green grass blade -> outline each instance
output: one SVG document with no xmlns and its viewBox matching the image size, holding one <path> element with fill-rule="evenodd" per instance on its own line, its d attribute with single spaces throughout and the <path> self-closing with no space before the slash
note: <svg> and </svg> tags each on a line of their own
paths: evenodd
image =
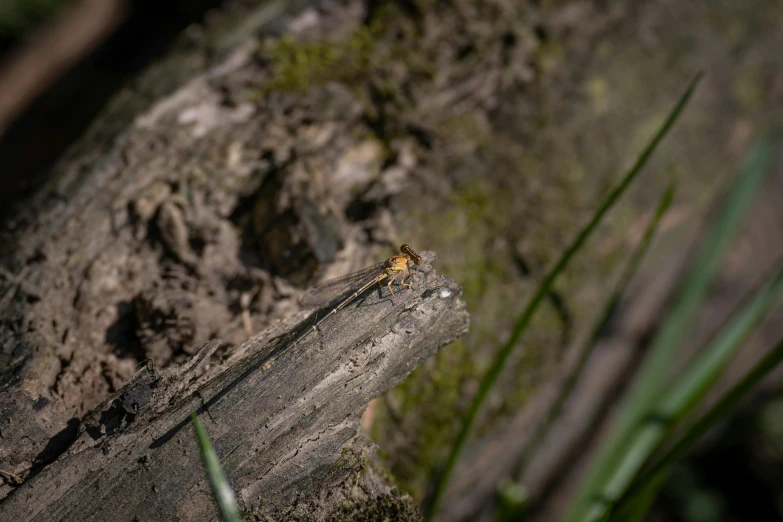
<svg viewBox="0 0 783 522">
<path fill-rule="evenodd" d="M 746 212 L 768 169 L 772 147 L 768 140 L 761 140 L 750 151 L 737 175 L 737 181 L 719 217 L 699 251 L 683 290 L 679 295 L 655 340 L 649 350 L 649 355 L 629 394 L 620 417 L 587 475 L 566 519 L 570 521 L 593 519 L 585 516 L 588 510 L 596 511 L 589 504 L 604 488 L 609 476 L 615 474 L 615 469 L 624 457 L 632 433 L 651 410 L 652 406 L 663 390 L 665 385 L 662 379 L 684 337 L 686 329 L 703 301 L 709 285 L 720 265 L 723 254 Z"/>
<path fill-rule="evenodd" d="M 599 498 L 581 520 L 597 520 L 606 509 L 605 501 L 612 501 L 616 504 L 643 466 L 677 422 L 683 418 L 692 407 L 705 397 L 738 349 L 777 299 L 783 289 L 783 265 L 771 280 L 755 293 L 751 301 L 724 326 L 715 337 L 688 366 L 685 372 L 663 396 L 635 431 L 631 443 L 605 485 L 600 491 Z"/>
<path fill-rule="evenodd" d="M 682 458 L 710 429 L 727 416 L 730 412 L 745 395 L 783 361 L 783 339 L 763 358 L 717 403 L 705 414 L 696 421 L 672 448 L 667 451 L 651 468 L 636 479 L 620 501 L 621 505 L 632 499 L 651 484 L 660 484 L 660 477 L 666 477 L 674 464 Z"/>
<path fill-rule="evenodd" d="M 513 502 L 513 496 L 502 494 L 506 490 L 515 488 L 519 489 L 523 487 L 520 482 L 530 459 L 545 440 L 551 426 L 558 417 L 581 374 L 597 342 L 644 258 L 663 218 L 672 203 L 677 183 L 672 181 L 660 199 L 653 217 L 647 225 L 641 240 L 634 250 L 610 297 L 606 302 L 600 315 L 587 339 L 578 349 L 577 361 L 570 370 L 556 396 L 543 421 L 534 427 L 535 431 L 526 448 L 524 448 L 512 473 L 514 480 L 503 483 L 499 488 L 501 501 L 498 506 L 497 521 L 518 520 L 528 504 L 526 502 L 518 503 Z"/>
<path fill-rule="evenodd" d="M 440 498 L 444 491 L 478 413 L 502 370 L 506 361 L 516 346 L 522 334 L 527 328 L 533 315 L 542 301 L 548 294 L 554 282 L 596 228 L 602 219 L 637 176 L 661 141 L 675 123 L 691 96 L 701 77 L 700 73 L 691 82 L 658 131 L 617 186 L 612 190 L 586 226 L 582 229 L 573 242 L 551 270 L 547 273 L 516 322 L 509 338 L 495 356 L 480 382 L 478 390 L 467 412 L 442 472 L 436 479 L 433 495 L 424 512 L 424 521 L 433 520 Z"/>
<path fill-rule="evenodd" d="M 495 522 L 513 522 L 519 520 L 525 512 L 529 498 L 524 486 L 517 482 L 508 479 L 499 483 L 497 488 L 498 496 L 498 503 L 497 510 L 494 516 Z"/>
<path fill-rule="evenodd" d="M 239 511 L 236 502 L 234 493 L 221 467 L 216 453 L 208 435 L 204 429 L 195 413 L 191 413 L 191 417 L 196 437 L 198 442 L 203 463 L 217 504 L 223 521 L 226 522 L 240 522 Z"/>
<path fill-rule="evenodd" d="M 602 332 L 611 318 L 627 288 L 637 271 L 648 250 L 662 219 L 672 203 L 677 185 L 673 180 L 665 191 L 660 199 L 653 217 L 646 226 L 642 239 L 635 248 L 619 279 L 610 297 L 606 302 L 602 311 L 588 338 L 578 349 L 577 361 L 571 369 L 550 408 L 545 419 L 535 427 L 535 431 L 528 446 L 522 453 L 512 475 L 517 481 L 521 479 L 530 458 L 545 439 L 551 425 L 558 417 L 566 401 L 570 395 L 584 368 Z"/>
<path fill-rule="evenodd" d="M 658 491 L 665 481 L 669 470 L 665 473 L 661 473 L 643 487 L 639 489 L 631 501 L 626 503 L 619 501 L 615 503 L 612 510 L 607 512 L 608 514 L 605 520 L 612 522 L 643 522 L 650 507 L 656 499 Z"/>
</svg>

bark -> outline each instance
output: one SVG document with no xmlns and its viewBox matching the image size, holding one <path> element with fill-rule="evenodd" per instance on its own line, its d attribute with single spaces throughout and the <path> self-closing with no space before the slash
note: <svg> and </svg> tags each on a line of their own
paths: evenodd
<svg viewBox="0 0 783 522">
<path fill-rule="evenodd" d="M 179 78 L 223 44 L 241 18 L 227 17 L 216 37 L 184 56 L 174 53 L 114 101 L 86 135 L 57 166 L 50 183 L 15 213 L 1 234 L 5 248 L 0 275 L 0 340 L 2 344 L 0 470 L 3 517 L 26 519 L 211 519 L 215 513 L 188 422 L 189 413 L 197 410 L 211 435 L 245 509 L 257 517 L 293 515 L 317 519 L 416 518 L 416 509 L 410 498 L 394 489 L 375 460 L 373 445 L 358 431 L 359 418 L 370 399 L 393 386 L 436 350 L 465 332 L 468 321 L 458 286 L 432 272 L 428 253 L 411 292 L 399 292 L 395 303 L 374 293 L 324 323 L 324 336 L 312 334 L 294 346 L 279 320 L 296 313 L 299 289 L 312 283 L 329 263 L 333 275 L 366 266 L 390 229 L 374 219 L 345 219 L 332 202 L 355 191 L 383 199 L 401 188 L 378 186 L 380 148 L 365 127 L 361 102 L 339 85 L 324 85 L 305 98 L 272 93 L 264 104 L 254 104 L 246 90 L 231 102 L 218 84 L 250 71 L 269 81 L 270 66 L 255 62 L 256 41 L 222 51 L 212 65 L 150 104 L 147 93 L 161 90 L 161 69 Z M 312 184 L 309 162 L 336 163 L 340 183 Z M 262 10 L 243 31 L 255 32 L 268 13 Z M 327 23 L 338 27 L 346 14 L 338 9 Z M 271 324 L 273 328 L 248 341 L 252 333 Z M 278 12 L 274 26 L 292 21 Z M 206 341 L 221 338 L 221 347 Z"/>
<path fill-rule="evenodd" d="M 150 452 L 161 467 L 173 441 L 189 444 L 189 474 L 201 473 L 186 423 L 187 412 L 206 406 L 202 414 L 248 510 L 271 501 L 269 515 L 287 508 L 319 519 L 335 516 L 338 501 L 321 503 L 332 485 L 329 469 L 365 469 L 364 442 L 354 438 L 356 417 L 369 392 L 348 412 L 330 403 L 303 417 L 332 419 L 297 438 L 243 461 L 250 451 L 225 429 L 241 429 L 250 442 L 264 436 L 263 415 L 289 414 L 310 403 L 312 392 L 292 389 L 234 421 L 226 396 L 264 379 L 265 386 L 284 386 L 279 379 L 268 381 L 284 357 L 327 355 L 309 347 L 313 337 L 283 354 L 265 373 L 263 367 L 249 373 L 212 405 L 220 371 L 261 364 L 264 351 L 278 345 L 259 341 L 257 355 L 245 353 L 249 335 L 297 312 L 296 298 L 328 265 L 328 275 L 343 274 L 383 258 L 380 250 L 404 242 L 436 249 L 446 271 L 463 284 L 475 328 L 376 404 L 371 425 L 397 481 L 421 502 L 455 435 L 455 421 L 475 392 L 476 382 L 542 275 L 578 230 L 667 111 L 686 82 L 706 63 L 714 65 L 672 137 L 552 293 L 496 385 L 442 503 L 444 520 L 491 519 L 498 485 L 516 469 L 569 351 L 589 329 L 674 163 L 687 174 L 663 228 L 663 245 L 644 268 L 555 427 L 518 478 L 534 497 L 540 520 L 556 520 L 597 439 L 593 424 L 605 421 L 666 306 L 706 197 L 730 174 L 762 122 L 781 122 L 781 84 L 770 71 L 777 71 L 779 3 L 595 2 L 331 2 L 275 24 L 290 36 L 279 38 L 256 34 L 259 11 L 224 20 L 223 30 L 188 31 L 187 41 L 118 96 L 87 135 L 55 169 L 56 179 L 18 213 L 2 237 L 2 372 L 0 466 L 3 507 L 23 505 L 30 494 L 45 494 L 47 506 L 69 513 L 67 499 L 40 484 L 60 467 L 88 454 L 95 467 L 102 459 L 118 459 L 118 468 L 142 475 Z M 780 180 L 770 186 L 682 357 L 684 362 L 779 255 Z M 135 393 L 104 403 L 149 358 L 159 367 L 163 414 L 148 415 L 157 430 L 144 433 L 137 418 L 128 424 Z M 263 467 L 265 454 L 295 461 L 324 440 L 332 458 L 312 458 L 322 489 L 305 480 L 293 497 L 292 477 Z M 397 509 L 407 515 L 373 464 L 369 472 L 351 475 L 345 485 L 358 479 L 373 505 Z M 193 370 L 198 383 L 177 389 L 169 368 L 186 363 L 210 338 L 224 339 L 224 345 Z M 778 336 L 783 321 L 771 322 L 731 371 L 739 372 Z M 188 512 L 198 515 L 211 509 L 200 478 L 188 492 L 198 492 Z M 159 466 L 149 475 L 158 491 L 182 492 Z M 727 43 L 726 33 L 754 26 L 754 44 Z M 361 343 L 346 348 L 359 362 L 376 353 Z M 384 338 L 392 328 L 397 307 L 380 321 L 386 330 L 366 334 Z M 113 444 L 103 456 L 103 441 L 116 436 L 129 446 Z M 345 492 L 339 513 L 359 505 Z M 405 372 L 390 370 L 381 392 Z M 122 468 L 125 452 L 143 460 Z M 342 315 L 325 324 L 325 340 Z M 179 426 L 162 446 L 150 446 Z"/>
<path fill-rule="evenodd" d="M 79 437 L 60 458 L 25 483 L 3 502 L 3 516 L 21 520 L 159 520 L 174 519 L 203 520 L 215 517 L 215 509 L 190 424 L 189 413 L 197 412 L 208 431 L 241 502 L 253 515 L 280 519 L 282 515 L 335 520 L 355 510 L 355 519 L 416 519 L 416 510 L 409 497 L 399 496 L 374 469 L 368 443 L 359 432 L 359 417 L 368 401 L 403 379 L 412 369 L 467 328 L 467 318 L 456 284 L 434 273 L 428 263 L 413 272 L 416 280 L 410 291 L 397 292 L 395 305 L 384 295 L 373 294 L 324 323 L 324 332 L 303 336 L 311 329 L 307 321 L 292 333 L 282 334 L 279 326 L 252 339 L 212 378 L 197 377 L 220 343 L 209 341 L 187 364 L 158 371 L 151 363 L 137 372 L 128 384 L 101 404 L 78 428 Z"/>
</svg>

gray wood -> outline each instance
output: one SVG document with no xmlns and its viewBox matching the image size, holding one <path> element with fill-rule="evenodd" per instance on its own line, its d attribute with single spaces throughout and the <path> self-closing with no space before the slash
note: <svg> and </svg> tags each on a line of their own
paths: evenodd
<svg viewBox="0 0 783 522">
<path fill-rule="evenodd" d="M 295 337 L 308 331 L 308 320 L 291 334 L 270 338 L 275 332 L 259 334 L 242 348 L 248 355 L 200 386 L 187 388 L 198 365 L 159 371 L 147 364 L 122 390 L 111 397 L 79 427 L 80 436 L 64 455 L 10 495 L 2 505 L 4 518 L 18 520 L 162 520 L 167 519 L 208 520 L 216 515 L 188 414 L 196 411 L 211 437 L 233 487 L 246 508 L 277 515 L 288 509 L 321 518 L 350 503 L 352 485 L 345 482 L 357 469 L 341 467 L 341 460 L 366 444 L 358 433 L 358 418 L 368 401 L 397 383 L 434 352 L 466 331 L 469 320 L 458 288 L 452 280 L 436 274 L 429 263 L 433 254 L 427 253 L 425 263 L 413 271 L 416 277 L 412 290 L 399 292 L 394 305 L 385 293 L 374 292 L 324 323 L 321 332 L 312 333 L 295 343 Z M 317 503 L 319 494 L 331 496 L 337 503 Z M 202 357 L 217 346 L 211 341 L 200 350 Z M 338 495 L 340 487 L 350 490 Z"/>
</svg>

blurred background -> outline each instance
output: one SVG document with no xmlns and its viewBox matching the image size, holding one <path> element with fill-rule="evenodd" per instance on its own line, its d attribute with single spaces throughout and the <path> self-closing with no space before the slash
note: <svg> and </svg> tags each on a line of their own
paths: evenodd
<svg viewBox="0 0 783 522">
<path fill-rule="evenodd" d="M 0 134 L 2 138 L 0 156 L 4 165 L 14 165 L 13 169 L 4 169 L 0 191 L 3 208 L 21 193 L 29 192 L 43 174 L 81 134 L 112 95 L 144 67 L 167 50 L 180 33 L 191 23 L 203 20 L 208 9 L 219 5 L 219 1 L 169 2 L 128 1 L 8 0 L 0 4 L 0 51 L 3 57 L 2 76 L 0 83 Z"/>
<path fill-rule="evenodd" d="M 638 375 L 683 288 L 704 268 L 697 255 L 742 184 L 755 145 L 767 143 L 766 175 L 737 223 L 702 299 L 657 384 L 677 383 L 700 353 L 779 270 L 783 253 L 783 180 L 778 133 L 783 122 L 783 3 L 773 0 L 744 3 L 730 1 L 358 0 L 315 2 L 88 0 L 2 0 L 0 7 L 0 202 L 5 228 L 14 230 L 18 214 L 41 194 L 69 201 L 60 181 L 92 170 L 109 150 L 126 154 L 130 172 L 148 143 L 178 183 L 200 168 L 222 181 L 193 185 L 226 221 L 261 243 L 242 255 L 243 262 L 299 291 L 326 273 L 336 275 L 391 254 L 400 242 L 438 253 L 436 268 L 462 285 L 472 329 L 368 407 L 362 420 L 396 486 L 428 513 L 459 430 L 489 368 L 542 281 L 649 142 L 696 73 L 705 73 L 689 104 L 635 182 L 554 283 L 490 389 L 449 480 L 438 494 L 436 520 L 563 520 Z M 671 466 L 644 519 L 675 522 L 783 521 L 783 370 L 771 369 Z M 783 339 L 783 311 L 778 296 L 716 379 L 646 463 L 650 466 Z M 90 346 L 120 384 L 140 361 L 150 357 L 163 366 L 183 361 L 188 351 L 178 344 L 154 345 L 123 318 L 140 312 L 118 310 L 111 320 L 115 330 Z M 257 329 L 296 310 L 288 290 L 277 290 L 248 308 Z M 256 224 L 266 198 L 287 202 L 286 195 L 313 203 L 315 219 L 300 208 L 268 218 L 283 227 L 274 231 Z M 62 422 L 95 406 L 108 387 L 62 413 Z M 312 222 L 323 226 L 296 245 L 286 230 Z M 221 332 L 232 346 L 244 340 L 239 327 Z M 224 306 L 227 325 L 241 312 L 230 302 Z M 217 327 L 189 336 L 188 342 L 217 331 Z M 293 249 L 284 265 L 274 262 Z"/>
</svg>

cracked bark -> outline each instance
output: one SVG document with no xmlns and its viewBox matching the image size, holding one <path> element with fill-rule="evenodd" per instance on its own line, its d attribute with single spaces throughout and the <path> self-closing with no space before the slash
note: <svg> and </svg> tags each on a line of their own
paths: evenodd
<svg viewBox="0 0 783 522">
<path fill-rule="evenodd" d="M 347 88 L 329 83 L 299 97 L 274 95 L 264 103 L 249 102 L 243 86 L 236 99 L 219 84 L 251 74 L 261 86 L 270 68 L 255 59 L 257 26 L 242 26 L 249 43 L 213 55 L 224 42 L 205 42 L 186 56 L 171 56 L 116 99 L 54 170 L 52 179 L 0 229 L 0 243 L 9 247 L 0 260 L 0 508 L 3 519 L 210 519 L 216 516 L 188 421 L 189 412 L 199 412 L 245 509 L 260 517 L 294 516 L 316 520 L 416 518 L 412 498 L 397 492 L 375 460 L 374 446 L 358 431 L 360 415 L 370 400 L 398 382 L 435 351 L 464 332 L 468 322 L 458 287 L 423 265 L 412 291 L 403 293 L 394 303 L 374 292 L 323 324 L 322 335 L 310 335 L 293 347 L 288 332 L 302 316 L 279 323 L 298 311 L 296 296 L 328 266 L 339 272 L 352 271 L 376 258 L 369 256 L 394 235 L 382 202 L 400 191 L 411 167 L 382 161 L 382 151 L 364 119 L 365 103 Z M 346 15 L 356 24 L 359 10 L 323 12 L 323 24 L 341 28 Z M 161 94 L 160 67 L 183 82 L 172 92 Z M 380 164 L 395 171 L 396 185 L 382 184 Z M 361 218 L 346 218 L 346 205 L 361 204 Z M 224 24 L 223 35 L 236 29 L 237 20 Z M 291 20 L 282 16 L 273 22 L 282 27 Z M 147 358 L 156 364 L 136 369 Z M 206 341 L 220 337 L 222 346 Z"/>
<path fill-rule="evenodd" d="M 0 499 L 40 493 L 47 506 L 73 513 L 64 499 L 52 499 L 41 478 L 83 454 L 92 455 L 98 488 L 107 478 L 100 465 L 136 448 L 103 442 L 126 443 L 148 416 L 162 431 L 144 435 L 148 447 L 184 419 L 186 410 L 208 404 L 202 416 L 228 464 L 250 467 L 272 485 L 263 499 L 243 471 L 230 476 L 249 509 L 272 498 L 271 513 L 309 514 L 315 518 L 360 518 L 351 499 L 341 504 L 335 476 L 363 491 L 389 491 L 356 430 L 357 409 L 301 435 L 331 449 L 332 462 L 312 471 L 324 483 L 310 489 L 304 477 L 312 442 L 301 447 L 293 440 L 269 461 L 256 460 L 227 432 L 224 396 L 213 409 L 209 385 L 223 369 L 246 364 L 287 328 L 281 325 L 248 345 L 246 334 L 297 312 L 295 298 L 327 265 L 335 276 L 380 260 L 379 248 L 404 241 L 436 248 L 462 282 L 473 282 L 490 255 L 495 269 L 482 274 L 470 301 L 484 332 L 465 342 L 466 357 L 441 357 L 418 377 L 423 382 L 452 364 L 454 380 L 415 388 L 415 409 L 386 408 L 394 424 L 384 424 L 381 407 L 374 426 L 398 479 L 421 499 L 437 453 L 450 439 L 452 416 L 438 426 L 439 437 L 429 437 L 435 412 L 457 412 L 472 394 L 470 368 L 491 358 L 499 332 L 505 331 L 520 300 L 592 209 L 652 121 L 663 114 L 697 62 L 722 64 L 711 77 L 712 101 L 688 108 L 693 116 L 660 159 L 699 158 L 701 167 L 689 174 L 691 195 L 717 183 L 716 173 L 733 166 L 755 111 L 726 109 L 736 102 L 728 77 L 757 69 L 760 48 L 764 63 L 777 64 L 780 32 L 760 7 L 709 7 L 673 2 L 556 3 L 463 1 L 420 5 L 421 13 L 398 13 L 400 3 L 344 0 L 276 25 L 293 39 L 280 48 L 251 26 L 257 16 L 245 16 L 213 41 L 216 31 L 189 30 L 183 53 L 156 65 L 118 97 L 54 172 L 58 177 L 0 231 L 0 384 Z M 553 381 L 559 364 L 550 347 L 565 343 L 558 317 L 555 329 L 537 328 L 496 390 L 488 421 L 468 447 L 442 505 L 446 520 L 491 519 L 498 483 L 509 474 L 536 420 L 542 383 Z M 558 435 L 533 456 L 522 481 L 532 494 L 552 498 L 538 519 L 552 520 L 580 469 L 568 456 L 570 448 L 582 446 L 605 397 L 614 398 L 639 339 L 638 322 L 607 341 L 554 432 Z M 573 340 L 577 340 L 614 265 L 607 253 L 635 244 L 625 229 L 608 231 L 607 246 L 584 252 L 591 270 L 563 285 Z M 90 416 L 89 412 L 131 379 L 139 361 L 150 358 L 161 368 L 153 413 L 143 407 L 145 394 L 116 395 Z M 751 228 L 762 247 L 725 280 L 738 287 L 763 270 L 772 245 L 780 245 L 774 224 L 764 220 Z M 724 20 L 765 28 L 756 44 L 737 54 L 741 69 L 716 58 L 726 44 Z M 307 88 L 295 93 L 274 74 L 274 53 L 289 59 L 346 56 L 346 61 L 308 71 L 286 70 Z M 659 313 L 648 297 L 666 286 L 656 274 L 679 263 L 678 255 L 664 255 L 646 278 L 636 316 Z M 120 473 L 137 474 L 152 505 L 166 482 L 144 474 L 149 457 L 145 454 Z M 661 163 L 626 212 L 638 218 L 655 202 Z M 312 339 L 289 353 L 304 353 L 291 378 L 320 350 L 338 322 L 328 321 L 323 340 Z M 277 412 L 277 395 L 264 395 L 253 411 L 290 415 L 300 404 Z M 362 368 L 343 382 L 350 391 L 381 363 L 363 359 Z M 682 45 L 707 18 L 716 25 L 699 33 L 697 54 L 682 53 Z M 193 516 L 208 512 L 205 483 L 199 480 L 186 494 L 200 499 Z M 386 494 L 364 499 L 382 508 L 410 510 Z M 212 356 L 194 350 L 215 336 L 225 342 Z M 265 455 L 270 443 L 262 424 L 251 436 Z M 515 257 L 524 260 L 533 276 L 513 277 Z M 185 426 L 157 451 L 174 442 L 193 443 Z M 778 87 L 758 107 L 781 107 Z M 537 395 L 518 410 L 522 383 Z M 285 459 L 291 474 L 275 483 L 277 465 Z M 301 416 L 305 423 L 331 408 L 331 403 Z M 258 379 L 278 370 L 261 366 L 247 378 Z M 187 364 L 179 381 L 167 372 L 175 364 Z M 125 492 L 113 490 L 104 503 L 123 502 Z M 779 188 L 767 192 L 773 207 L 779 210 Z M 528 354 L 549 361 L 530 368 Z M 567 485 L 545 494 L 553 480 Z M 369 30 L 373 49 L 362 47 Z M 709 308 L 704 317 L 723 317 Z M 715 298 L 719 312 L 728 302 Z M 11 494 L 25 480 L 31 484 Z"/>
<path fill-rule="evenodd" d="M 459 300 L 460 290 L 450 279 L 437 275 L 429 263 L 433 255 L 426 252 L 424 265 L 415 268 L 416 281 L 410 291 L 399 293 L 394 305 L 385 293 L 373 292 L 323 324 L 323 331 L 295 341 L 309 330 L 309 319 L 288 333 L 281 333 L 281 325 L 251 339 L 239 350 L 243 354 L 206 382 L 198 382 L 199 363 L 158 370 L 150 364 L 138 371 L 127 385 L 107 399 L 79 427 L 79 436 L 66 453 L 21 486 L 1 505 L 4 516 L 20 520 L 113 520 L 212 519 L 215 513 L 188 416 L 195 410 L 211 436 L 229 478 L 245 508 L 275 518 L 284 513 L 321 519 L 333 518 L 350 506 L 394 499 L 391 508 L 399 510 L 400 519 L 416 517 L 411 499 L 397 495 L 373 470 L 371 446 L 359 432 L 358 421 L 364 406 L 374 397 L 400 381 L 421 362 L 467 329 L 467 312 Z M 202 347 L 195 360 L 206 361 L 219 343 L 212 341 Z M 341 466 L 346 454 L 359 455 L 356 466 Z M 358 499 L 352 480 L 359 484 L 362 494 Z"/>
</svg>

